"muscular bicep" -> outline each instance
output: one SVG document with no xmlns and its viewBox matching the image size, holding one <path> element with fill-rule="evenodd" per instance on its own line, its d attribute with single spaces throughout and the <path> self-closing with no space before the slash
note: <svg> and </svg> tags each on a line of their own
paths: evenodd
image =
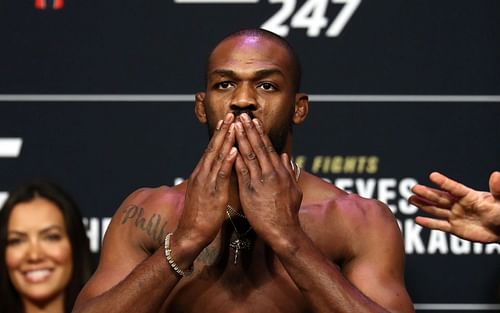
<svg viewBox="0 0 500 313">
<path fill-rule="evenodd" d="M 77 301 L 77 305 L 104 293 L 118 284 L 139 264 L 148 257 L 148 253 L 137 243 L 133 229 L 125 225 L 121 225 L 120 219 L 118 212 L 114 217 L 106 233 L 101 251 L 98 268 L 82 290 Z"/>
<path fill-rule="evenodd" d="M 406 289 L 404 278 L 404 251 L 401 232 L 392 218 L 386 219 L 384 223 L 377 225 L 376 221 L 364 238 L 361 245 L 357 249 L 355 256 L 343 266 L 343 272 L 347 279 L 369 298 L 386 309 L 391 312 L 414 312 L 413 305 Z"/>
</svg>

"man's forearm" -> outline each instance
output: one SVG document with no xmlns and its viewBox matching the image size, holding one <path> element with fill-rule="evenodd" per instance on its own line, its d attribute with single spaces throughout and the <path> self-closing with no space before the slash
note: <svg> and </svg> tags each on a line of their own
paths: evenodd
<svg viewBox="0 0 500 313">
<path fill-rule="evenodd" d="M 165 256 L 163 247 L 160 247 L 156 252 L 142 262 L 120 282 L 107 291 L 97 296 L 87 295 L 83 291 L 83 298 L 78 300 L 72 313 L 104 313 L 125 312 L 146 313 L 155 313 L 159 312 L 166 299 L 181 278 L 171 267 L 168 263 Z M 188 268 L 188 264 L 192 264 L 196 256 L 192 252 L 183 251 L 181 247 L 176 245 L 175 261 L 180 268 Z"/>
<path fill-rule="evenodd" d="M 388 311 L 367 297 L 346 279 L 343 274 L 336 265 L 329 261 L 305 234 L 301 231 L 290 244 L 285 244 L 275 250 L 275 252 L 290 276 L 309 302 L 312 307 L 314 312 L 318 313 L 323 312 L 386 312 Z"/>
</svg>

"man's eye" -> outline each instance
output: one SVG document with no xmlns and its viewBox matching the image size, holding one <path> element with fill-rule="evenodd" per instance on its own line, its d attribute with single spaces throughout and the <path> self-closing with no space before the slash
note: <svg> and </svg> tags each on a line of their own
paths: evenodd
<svg viewBox="0 0 500 313">
<path fill-rule="evenodd" d="M 258 86 L 258 87 L 262 89 L 267 91 L 271 91 L 276 90 L 276 89 L 273 84 L 269 83 L 263 83 Z"/>
<path fill-rule="evenodd" d="M 232 87 L 232 83 L 230 82 L 224 81 L 226 82 L 221 82 L 217 84 L 217 88 L 220 89 L 227 89 L 231 87 Z"/>
</svg>

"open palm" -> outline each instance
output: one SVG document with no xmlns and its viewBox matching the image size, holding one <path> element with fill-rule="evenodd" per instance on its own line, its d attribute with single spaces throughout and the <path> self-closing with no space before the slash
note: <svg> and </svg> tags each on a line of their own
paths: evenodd
<svg viewBox="0 0 500 313">
<path fill-rule="evenodd" d="M 445 176 L 439 173 L 435 172 L 429 175 L 431 181 L 437 185 L 441 189 L 436 189 L 421 185 L 415 185 L 411 190 L 416 194 L 408 200 L 423 211 L 431 215 L 433 217 L 426 217 L 418 216 L 415 222 L 424 227 L 445 231 L 453 234 L 467 240 L 476 241 L 484 243 L 500 242 L 500 172 L 495 172 L 490 175 L 490 192 L 478 191 L 468 187 Z"/>
</svg>

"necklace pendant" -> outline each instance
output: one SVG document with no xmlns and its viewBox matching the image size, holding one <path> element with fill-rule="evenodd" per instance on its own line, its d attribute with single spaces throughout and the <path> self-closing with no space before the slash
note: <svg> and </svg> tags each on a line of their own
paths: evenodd
<svg viewBox="0 0 500 313">
<path fill-rule="evenodd" d="M 244 238 L 242 239 L 239 238 L 235 240 L 230 242 L 230 246 L 234 251 L 234 259 L 233 264 L 237 265 L 240 250 L 242 250 L 246 249 L 246 250 L 250 249 L 251 245 L 250 241 L 248 239 Z"/>
<path fill-rule="evenodd" d="M 236 247 L 234 255 L 234 260 L 233 264 L 236 265 L 238 261 L 239 250 L 238 247 Z"/>
</svg>

